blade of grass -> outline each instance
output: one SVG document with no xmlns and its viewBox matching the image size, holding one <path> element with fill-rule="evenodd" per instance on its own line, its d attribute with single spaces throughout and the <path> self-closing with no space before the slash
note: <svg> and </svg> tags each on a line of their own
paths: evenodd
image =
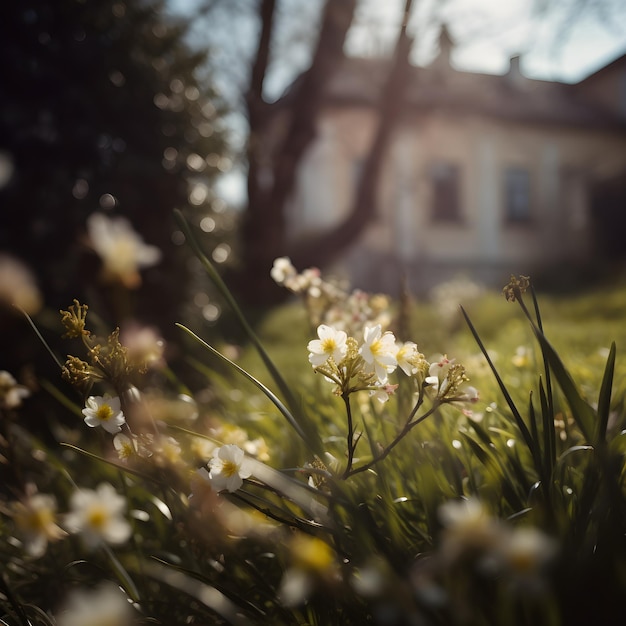
<svg viewBox="0 0 626 626">
<path fill-rule="evenodd" d="M 226 363 L 251 382 L 272 402 L 287 421 L 313 452 L 318 452 L 323 449 L 316 432 L 314 431 L 306 432 L 276 395 L 262 383 L 245 370 L 222 354 L 188 328 L 181 324 L 175 324 L 181 329 L 186 332 L 198 342 L 206 349 L 221 360 Z"/>
<path fill-rule="evenodd" d="M 168 487 L 168 485 L 154 477 L 126 466 L 123 466 L 107 459 L 103 457 L 90 452 L 72 444 L 64 442 L 60 442 L 61 446 L 71 449 L 80 454 L 103 463 L 111 466 L 123 472 L 137 476 L 143 479 L 160 485 L 164 487 Z"/>
<path fill-rule="evenodd" d="M 545 376 L 545 386 L 546 394 L 549 410 L 549 414 L 554 419 L 554 402 L 549 364 L 544 354 L 542 354 Z M 541 334 L 545 336 L 538 301 L 534 287 L 531 282 L 530 288 L 536 319 L 536 325 Z"/>
<path fill-rule="evenodd" d="M 13 593 L 12 589 L 9 587 L 8 580 L 3 572 L 0 576 L 0 589 L 10 605 L 14 610 L 20 622 L 24 626 L 31 626 L 22 605 Z"/>
<path fill-rule="evenodd" d="M 147 574 L 173 588 L 194 598 L 207 607 L 235 626 L 247 626 L 252 623 L 240 611 L 239 607 L 230 600 L 226 595 L 210 585 L 203 583 L 180 571 L 174 570 L 168 565 L 153 563 L 146 563 L 146 570 Z"/>
<path fill-rule="evenodd" d="M 116 574 L 117 575 L 121 585 L 131 599 L 135 602 L 140 602 L 141 598 L 137 587 L 130 575 L 117 558 L 111 548 L 105 543 L 102 546 L 106 553 Z"/>
<path fill-rule="evenodd" d="M 596 442 L 600 443 L 605 441 L 607 428 L 610 412 L 610 406 L 615 365 L 616 353 L 616 343 L 612 342 L 604 373 L 598 400 L 598 418 L 596 438 Z"/>
<path fill-rule="evenodd" d="M 539 391 L 542 414 L 544 447 L 543 454 L 543 460 L 546 474 L 546 478 L 550 478 L 556 459 L 556 442 L 555 425 L 554 404 L 550 401 L 549 392 L 544 387 L 541 378 L 539 381 Z"/>
<path fill-rule="evenodd" d="M 54 352 L 50 346 L 46 341 L 32 319 L 26 311 L 20 307 L 16 305 L 14 305 L 25 317 L 37 336 L 53 359 L 59 368 L 62 369 L 63 365 Z"/>
<path fill-rule="evenodd" d="M 284 379 L 264 348 L 255 332 L 254 332 L 229 289 L 211 262 L 202 250 L 187 221 L 181 212 L 177 208 L 174 212 L 174 216 L 186 239 L 193 251 L 201 262 L 208 275 L 231 308 L 236 317 L 260 356 L 291 410 L 297 411 L 298 405 L 289 387 Z"/>
<path fill-rule="evenodd" d="M 542 333 L 533 325 L 533 330 L 543 353 L 570 408 L 572 415 L 588 442 L 593 444 L 595 441 L 596 429 L 594 425 L 596 421 L 596 414 L 593 408 L 582 398 L 574 381 L 561 360 L 557 352 Z"/>
<path fill-rule="evenodd" d="M 549 474 L 546 474 L 545 466 L 538 443 L 539 441 L 539 436 L 537 428 L 537 420 L 533 400 L 533 395 L 531 391 L 529 402 L 529 414 L 532 427 L 532 433 L 534 441 L 537 442 L 536 452 L 531 451 L 535 468 L 539 476 L 542 483 L 545 484 L 546 481 Z"/>
<path fill-rule="evenodd" d="M 485 347 L 467 313 L 462 306 L 461 311 L 469 327 L 471 332 L 481 351 L 485 357 L 503 395 L 512 413 L 518 427 L 526 444 L 535 458 L 536 452 L 536 445 L 520 413 L 493 363 Z"/>
</svg>

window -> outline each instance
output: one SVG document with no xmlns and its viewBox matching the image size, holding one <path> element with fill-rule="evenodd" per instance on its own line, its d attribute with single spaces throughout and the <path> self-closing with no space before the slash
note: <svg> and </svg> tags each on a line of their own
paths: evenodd
<svg viewBox="0 0 626 626">
<path fill-rule="evenodd" d="M 524 222 L 530 220 L 530 178 L 528 170 L 516 167 L 512 167 L 505 170 L 505 212 L 506 220 L 510 222 Z"/>
<path fill-rule="evenodd" d="M 460 200 L 459 195 L 460 189 L 460 168 L 456 165 L 448 163 L 437 163 L 432 166 L 431 173 L 433 200 L 432 208 L 433 214 L 433 219 L 440 221 L 458 221 L 460 218 Z"/>
</svg>

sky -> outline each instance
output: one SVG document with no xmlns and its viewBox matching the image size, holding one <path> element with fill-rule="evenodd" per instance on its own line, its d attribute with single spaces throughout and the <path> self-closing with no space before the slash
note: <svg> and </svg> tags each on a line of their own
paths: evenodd
<svg viewBox="0 0 626 626">
<path fill-rule="evenodd" d="M 419 25 L 416 32 L 417 45 L 413 53 L 413 62 L 418 65 L 427 65 L 437 52 L 438 25 L 433 25 L 432 21 L 447 22 L 455 46 L 452 55 L 452 64 L 459 70 L 499 74 L 507 72 L 510 56 L 521 54 L 521 70 L 530 78 L 576 82 L 626 52 L 626 4 L 617 0 L 426 0 L 417 1 L 411 26 Z M 369 23 L 375 23 L 382 39 L 389 32 L 388 39 L 393 41 L 404 0 L 363 0 L 368 12 L 373 13 Z M 354 26 L 348 37 L 347 51 L 357 53 L 373 45 L 372 29 L 365 26 Z M 538 13 L 536 8 L 542 4 L 551 7 L 548 12 Z"/>
<path fill-rule="evenodd" d="M 508 70 L 511 55 L 521 55 L 521 72 L 529 78 L 576 83 L 626 52 L 626 2 L 622 0 L 414 0 L 415 9 L 409 26 L 416 38 L 411 60 L 417 66 L 428 65 L 437 54 L 440 23 L 446 23 L 455 44 L 451 58 L 452 66 L 462 71 L 502 74 Z M 310 45 L 298 45 L 298 41 L 315 41 L 315 21 L 324 0 L 281 0 L 280 6 L 285 7 L 277 47 L 283 52 L 267 77 L 265 88 L 268 99 L 277 98 L 296 76 L 307 67 Z M 231 71 L 232 63 L 252 54 L 256 43 L 256 25 L 253 19 L 255 0 L 239 0 L 238 6 L 252 8 L 248 13 L 242 11 L 234 32 L 229 24 L 215 20 L 197 21 L 191 37 L 200 45 L 211 43 L 218 54 L 226 57 L 227 72 L 214 77 L 223 81 L 223 91 L 232 90 L 231 101 L 237 98 L 236 80 L 246 80 L 246 67 Z M 404 0 L 361 0 L 346 40 L 346 54 L 358 56 L 378 55 L 393 48 Z M 235 171 L 221 179 L 219 193 L 230 204 L 241 204 L 244 191 L 240 173 Z M 202 0 L 168 0 L 171 12 L 192 15 Z M 222 54 L 219 49 L 222 42 L 231 52 Z M 239 123 L 235 120 L 233 127 L 235 135 L 240 134 L 237 130 Z M 224 0 L 221 6 L 227 8 L 232 0 Z M 541 5 L 550 9 L 543 13 L 537 10 Z"/>
<path fill-rule="evenodd" d="M 447 22 L 456 45 L 452 57 L 453 63 L 458 70 L 492 73 L 505 73 L 511 55 L 521 54 L 521 70 L 530 78 L 576 82 L 626 52 L 626 4 L 621 0 L 415 0 L 414 23 L 422 25 L 416 34 L 417 45 L 413 55 L 413 63 L 426 66 L 436 53 L 437 26 L 432 26 L 433 19 Z M 346 50 L 350 55 L 372 54 L 393 44 L 404 0 L 363 0 L 347 39 Z M 294 13 L 306 15 L 322 4 L 322 0 L 283 0 L 284 5 L 292 4 Z M 202 0 L 168 0 L 172 11 L 192 14 Z M 536 8 L 543 5 L 550 8 L 548 13 L 537 13 Z M 242 34 L 250 34 L 249 26 L 242 25 Z M 254 4 L 253 0 L 243 0 L 243 4 Z"/>
</svg>

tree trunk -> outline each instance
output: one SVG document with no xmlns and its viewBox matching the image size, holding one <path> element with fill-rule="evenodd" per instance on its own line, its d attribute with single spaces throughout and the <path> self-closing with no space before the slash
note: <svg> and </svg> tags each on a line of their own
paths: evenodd
<svg viewBox="0 0 626 626">
<path fill-rule="evenodd" d="M 312 266 L 320 267 L 333 261 L 351 244 L 355 242 L 376 215 L 380 179 L 389 145 L 406 100 L 406 88 L 410 75 L 409 56 L 413 41 L 406 32 L 406 27 L 411 11 L 412 0 L 405 0 L 405 8 L 403 21 L 397 40 L 393 59 L 387 80 L 381 93 L 378 108 L 377 128 L 366 157 L 361 175 L 357 184 L 350 213 L 336 228 L 309 241 L 305 244 L 288 250 L 288 254 L 296 268 L 303 269 Z"/>
<path fill-rule="evenodd" d="M 298 269 L 314 266 L 321 267 L 330 262 L 360 235 L 375 214 L 380 174 L 396 121 L 401 110 L 409 68 L 408 57 L 412 43 L 405 30 L 413 0 L 405 0 L 405 12 L 388 78 L 378 106 L 378 125 L 368 153 L 350 214 L 338 227 L 309 241 L 303 246 L 291 248 L 286 240 L 286 216 L 287 206 L 295 185 L 298 168 L 306 151 L 315 139 L 317 122 L 324 103 L 326 85 L 343 60 L 343 45 L 355 11 L 356 0 L 328 0 L 324 9 L 318 42 L 310 68 L 293 84 L 289 93 L 274 104 L 265 103 L 262 96 L 263 79 L 267 68 L 275 9 L 275 0 L 263 0 L 261 7 L 262 29 L 246 101 L 250 128 L 248 151 L 248 205 L 241 231 L 241 270 L 235 278 L 234 286 L 239 298 L 247 304 L 260 306 L 278 301 L 286 292 L 275 286 L 269 274 L 274 259 L 279 256 L 290 256 Z"/>
<path fill-rule="evenodd" d="M 247 189 L 248 193 L 248 204 L 241 230 L 241 270 L 234 275 L 231 282 L 240 299 L 248 303 L 261 305 L 273 302 L 281 297 L 283 291 L 275 286 L 269 275 L 273 260 L 278 256 L 285 254 L 285 209 L 295 184 L 297 169 L 306 150 L 315 139 L 316 126 L 325 86 L 343 57 L 343 45 L 354 14 L 357 0 L 327 0 L 322 16 L 318 43 L 309 69 L 295 81 L 288 94 L 275 103 L 269 104 L 263 98 L 262 89 L 267 68 L 276 8 L 276 0 L 263 0 L 260 8 L 261 30 L 257 52 L 251 74 L 250 86 L 246 98 L 249 124 Z"/>
</svg>

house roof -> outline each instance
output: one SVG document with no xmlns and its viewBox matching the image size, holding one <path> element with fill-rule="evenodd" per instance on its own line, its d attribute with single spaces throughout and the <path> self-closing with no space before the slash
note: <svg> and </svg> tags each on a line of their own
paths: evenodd
<svg viewBox="0 0 626 626">
<path fill-rule="evenodd" d="M 519 57 L 511 59 L 511 68 L 507 74 L 496 75 L 458 71 L 440 58 L 427 68 L 411 67 L 407 91 L 408 101 L 413 110 L 424 111 L 437 110 L 454 114 L 472 113 L 510 121 L 601 128 L 626 129 L 626 118 L 596 103 L 586 100 L 579 84 L 575 85 L 563 83 L 529 79 L 519 72 Z M 388 60 L 367 58 L 345 58 L 341 67 L 337 70 L 327 88 L 327 103 L 337 105 L 375 105 L 384 86 L 390 63 Z"/>
<path fill-rule="evenodd" d="M 577 86 L 581 86 L 593 81 L 606 74 L 616 71 L 622 71 L 626 70 L 626 54 L 623 54 L 607 64 L 599 68 L 576 84 Z"/>
</svg>

